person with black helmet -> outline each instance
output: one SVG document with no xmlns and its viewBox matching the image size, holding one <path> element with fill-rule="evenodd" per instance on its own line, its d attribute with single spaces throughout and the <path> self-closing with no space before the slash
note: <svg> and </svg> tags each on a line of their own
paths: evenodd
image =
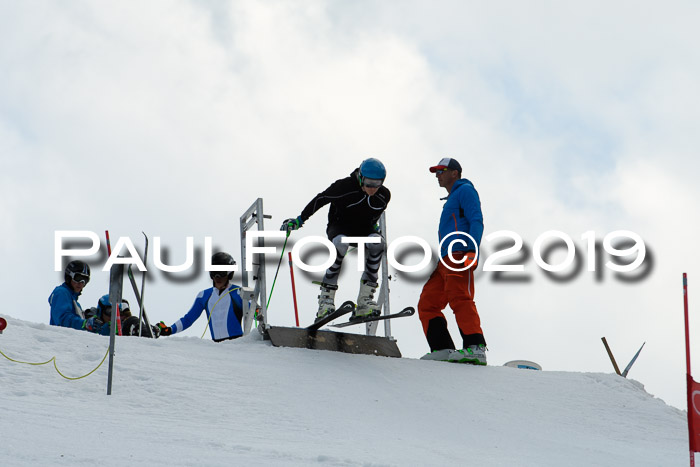
<svg viewBox="0 0 700 467">
<path fill-rule="evenodd" d="M 50 306 L 50 324 L 53 325 L 99 333 L 104 323 L 96 316 L 86 318 L 84 311 L 78 302 L 78 298 L 90 279 L 90 269 L 87 264 L 79 260 L 75 260 L 68 263 L 64 272 L 64 282 L 55 288 L 48 299 Z"/>
<path fill-rule="evenodd" d="M 378 272 L 385 243 L 378 226 L 379 219 L 390 201 L 391 193 L 384 183 L 386 176 L 386 170 L 382 162 L 374 158 L 368 158 L 347 177 L 337 180 L 311 200 L 298 217 L 285 220 L 280 229 L 288 231 L 299 229 L 309 217 L 324 206 L 330 204 L 326 234 L 335 247 L 337 255 L 334 263 L 326 272 L 321 284 L 316 322 L 335 310 L 334 298 L 337 288 L 338 278 L 344 258 L 352 244 L 342 242 L 343 237 L 379 237 L 380 243 L 365 243 L 365 263 L 356 306 L 350 319 L 353 320 L 379 314 L 380 308 L 373 298 L 378 284 Z"/>
<path fill-rule="evenodd" d="M 241 337 L 243 333 L 242 323 L 243 313 L 243 307 L 240 292 L 240 287 L 229 282 L 233 276 L 233 271 L 211 271 L 210 276 L 213 282 L 213 287 L 201 291 L 197 296 L 190 310 L 181 318 L 171 326 L 167 326 L 161 321 L 158 326 L 160 330 L 160 336 L 168 336 L 183 331 L 188 328 L 205 312 L 208 319 L 208 325 L 212 339 L 216 342 Z M 223 252 L 218 252 L 212 256 L 212 265 L 229 266 L 234 266 L 236 263 L 232 256 Z"/>
</svg>

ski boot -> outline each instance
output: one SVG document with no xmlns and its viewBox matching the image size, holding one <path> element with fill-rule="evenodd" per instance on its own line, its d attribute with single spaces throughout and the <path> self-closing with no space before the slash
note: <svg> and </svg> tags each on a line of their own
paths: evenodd
<svg viewBox="0 0 700 467">
<path fill-rule="evenodd" d="M 464 349 L 455 350 L 451 352 L 448 358 L 448 362 L 465 363 L 470 363 L 476 365 L 487 365 L 487 361 L 485 352 L 487 347 L 483 344 L 479 344 L 477 345 L 470 345 Z"/>
<path fill-rule="evenodd" d="M 356 307 L 351 316 L 349 321 L 361 320 L 373 316 L 378 316 L 380 313 L 380 307 L 373 299 L 374 293 L 379 284 L 365 280 L 361 280 L 360 290 L 358 296 Z"/>
<path fill-rule="evenodd" d="M 318 297 L 318 311 L 315 320 L 317 322 L 329 314 L 335 311 L 334 299 L 338 286 L 333 284 L 321 283 L 320 290 L 320 294 Z"/>
</svg>

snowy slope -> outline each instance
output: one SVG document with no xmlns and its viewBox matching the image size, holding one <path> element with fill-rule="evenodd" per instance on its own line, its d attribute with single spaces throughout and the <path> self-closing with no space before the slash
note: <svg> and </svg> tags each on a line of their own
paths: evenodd
<svg viewBox="0 0 700 467">
<path fill-rule="evenodd" d="M 4 466 L 53 465 L 292 465 L 352 465 L 607 466 L 682 466 L 688 464 L 686 414 L 647 394 L 639 383 L 609 374 L 528 371 L 495 366 L 485 367 L 273 347 L 255 333 L 242 339 L 216 344 L 206 339 L 172 337 L 155 340 L 133 337 L 117 338 L 112 396 L 106 396 L 107 362 L 87 378 L 71 382 L 59 376 L 52 364 L 37 366 L 13 363 L 0 355 L 0 464 Z M 59 370 L 67 376 L 79 376 L 95 368 L 107 351 L 108 338 L 77 331 L 22 321 L 6 316 L 10 325 L 0 337 L 0 351 L 14 359 L 41 363 L 55 356 Z"/>
</svg>

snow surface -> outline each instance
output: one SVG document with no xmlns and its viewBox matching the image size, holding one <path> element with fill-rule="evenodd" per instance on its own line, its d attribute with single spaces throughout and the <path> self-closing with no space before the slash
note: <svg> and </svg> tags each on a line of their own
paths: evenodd
<svg viewBox="0 0 700 467">
<path fill-rule="evenodd" d="M 207 339 L 174 336 L 155 340 L 135 337 L 117 337 L 112 395 L 106 396 L 108 360 L 92 375 L 72 382 L 59 376 L 51 363 L 39 366 L 14 363 L 0 355 L 0 466 L 51 465 L 135 465 L 214 466 L 218 465 L 331 466 L 681 466 L 688 465 L 686 414 L 647 394 L 640 383 L 611 374 L 521 370 L 499 366 L 487 367 L 274 347 L 255 331 L 250 336 L 217 344 Z M 58 368 L 65 376 L 81 376 L 95 368 L 106 354 L 109 338 L 79 331 L 23 321 L 4 315 L 9 325 L 0 338 L 0 351 L 12 359 L 43 363 L 55 355 Z"/>
</svg>

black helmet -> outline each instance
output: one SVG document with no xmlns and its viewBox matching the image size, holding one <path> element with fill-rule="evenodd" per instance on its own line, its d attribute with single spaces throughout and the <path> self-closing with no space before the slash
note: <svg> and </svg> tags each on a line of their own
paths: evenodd
<svg viewBox="0 0 700 467">
<path fill-rule="evenodd" d="M 232 256 L 230 254 L 223 252 L 217 252 L 212 256 L 211 265 L 221 265 L 234 266 L 236 263 Z M 233 276 L 233 271 L 228 272 L 226 271 L 210 271 L 210 278 L 214 279 L 216 277 L 222 277 L 227 274 L 229 280 L 231 280 Z"/>
<path fill-rule="evenodd" d="M 70 283 L 71 279 L 77 282 L 82 282 L 86 285 L 90 279 L 90 270 L 89 266 L 85 263 L 79 260 L 75 260 L 68 263 L 64 272 L 64 278 L 66 283 Z"/>
</svg>

